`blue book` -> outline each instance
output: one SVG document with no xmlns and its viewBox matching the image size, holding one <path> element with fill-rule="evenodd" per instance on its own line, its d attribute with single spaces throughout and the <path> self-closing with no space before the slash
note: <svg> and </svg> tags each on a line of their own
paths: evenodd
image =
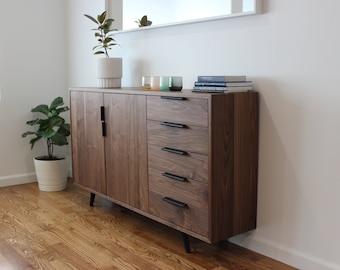
<svg viewBox="0 0 340 270">
<path fill-rule="evenodd" d="M 243 81 L 227 82 L 209 81 L 197 81 L 193 84 L 196 86 L 209 86 L 216 87 L 221 86 L 225 87 L 230 86 L 252 86 L 252 81 Z"/>
<path fill-rule="evenodd" d="M 220 87 L 198 86 L 194 86 L 192 90 L 192 92 L 210 92 L 214 93 L 233 92 L 241 92 L 250 91 L 252 90 L 252 86 L 247 86 L 229 87 Z"/>
</svg>

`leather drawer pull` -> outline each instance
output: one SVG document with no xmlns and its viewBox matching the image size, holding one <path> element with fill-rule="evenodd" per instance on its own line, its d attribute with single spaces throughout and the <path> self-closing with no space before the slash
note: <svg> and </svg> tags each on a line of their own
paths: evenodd
<svg viewBox="0 0 340 270">
<path fill-rule="evenodd" d="M 164 197 L 163 200 L 164 201 L 165 201 L 176 206 L 183 208 L 187 206 L 187 204 L 173 199 L 168 197 Z"/>
<path fill-rule="evenodd" d="M 104 122 L 102 122 L 102 136 L 105 137 L 106 137 L 106 123 Z"/>
<path fill-rule="evenodd" d="M 172 100 L 185 100 L 188 98 L 184 97 L 170 96 L 162 96 L 159 98 L 163 99 Z"/>
<path fill-rule="evenodd" d="M 105 113 L 104 106 L 101 106 L 100 109 L 101 121 L 105 121 Z"/>
<path fill-rule="evenodd" d="M 185 177 L 180 176 L 166 172 L 165 172 L 161 174 L 163 175 L 161 176 L 163 176 L 173 179 L 173 180 L 182 181 L 182 182 L 187 181 L 187 178 Z"/>
<path fill-rule="evenodd" d="M 106 130 L 105 115 L 105 111 L 104 106 L 101 106 L 100 109 L 100 115 L 102 127 L 102 136 L 105 137 L 106 135 Z"/>
<path fill-rule="evenodd" d="M 180 155 L 185 155 L 188 153 L 185 151 L 179 150 L 171 148 L 166 147 L 162 147 L 162 149 L 160 150 L 165 151 L 171 153 L 177 154 Z"/>
<path fill-rule="evenodd" d="M 187 126 L 188 125 L 175 123 L 167 122 L 161 122 L 161 125 L 172 127 L 181 128 L 186 128 Z"/>
</svg>

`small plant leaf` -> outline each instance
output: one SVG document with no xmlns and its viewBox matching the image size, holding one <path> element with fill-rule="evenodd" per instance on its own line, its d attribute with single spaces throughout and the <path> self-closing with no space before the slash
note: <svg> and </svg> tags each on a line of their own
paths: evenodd
<svg viewBox="0 0 340 270">
<path fill-rule="evenodd" d="M 105 11 L 100 15 L 98 15 L 98 22 L 101 24 L 103 24 L 104 20 L 105 22 L 106 15 L 106 11 Z"/>
<path fill-rule="evenodd" d="M 147 17 L 148 16 L 144 15 L 141 20 L 141 25 L 144 26 L 145 26 L 147 21 Z"/>
<path fill-rule="evenodd" d="M 23 138 L 29 135 L 32 135 L 36 133 L 31 131 L 26 131 L 28 132 L 25 132 L 21 135 Z"/>
<path fill-rule="evenodd" d="M 89 15 L 85 14 L 83 15 L 88 18 L 92 21 L 97 24 L 99 24 L 99 23 L 96 19 Z"/>
</svg>

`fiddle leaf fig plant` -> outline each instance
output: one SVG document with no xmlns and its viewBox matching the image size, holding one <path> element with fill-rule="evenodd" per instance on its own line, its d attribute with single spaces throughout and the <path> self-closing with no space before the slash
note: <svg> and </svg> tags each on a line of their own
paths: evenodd
<svg viewBox="0 0 340 270">
<path fill-rule="evenodd" d="M 89 15 L 85 14 L 83 15 L 98 25 L 98 27 L 91 30 L 95 31 L 95 34 L 94 34 L 97 39 L 98 43 L 98 45 L 94 46 L 93 49 L 96 52 L 93 54 L 105 54 L 106 57 L 109 58 L 109 55 L 108 50 L 111 50 L 111 47 L 118 45 L 113 37 L 112 31 L 113 32 L 118 30 L 116 29 L 111 29 L 111 26 L 114 20 L 115 19 L 107 18 L 106 19 L 107 13 L 105 10 L 103 13 L 97 16 L 97 19 Z"/>
<path fill-rule="evenodd" d="M 30 111 L 34 113 L 39 113 L 45 116 L 44 118 L 37 118 L 33 120 L 27 121 L 26 124 L 33 127 L 37 125 L 37 129 L 34 131 L 26 131 L 20 136 L 25 137 L 32 135 L 36 136 L 30 140 L 31 148 L 32 149 L 37 141 L 42 139 L 46 139 L 47 147 L 47 156 L 43 156 L 36 158 L 38 159 L 55 160 L 62 159 L 54 155 L 53 151 L 54 145 L 62 146 L 68 144 L 67 138 L 70 134 L 70 124 L 66 122 L 64 118 L 60 116 L 60 114 L 69 110 L 69 106 L 64 106 L 63 97 L 56 97 L 52 102 L 50 106 L 43 104 L 37 106 Z"/>
</svg>

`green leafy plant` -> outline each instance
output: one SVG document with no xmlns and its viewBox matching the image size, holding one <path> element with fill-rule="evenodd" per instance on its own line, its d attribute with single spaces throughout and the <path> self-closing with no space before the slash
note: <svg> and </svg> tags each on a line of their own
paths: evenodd
<svg viewBox="0 0 340 270">
<path fill-rule="evenodd" d="M 36 136 L 30 140 L 31 148 L 32 149 L 37 141 L 41 139 L 46 139 L 48 155 L 37 158 L 40 159 L 56 160 L 61 159 L 53 154 L 53 145 L 63 146 L 68 144 L 67 138 L 70 134 L 70 124 L 66 123 L 64 118 L 61 117 L 60 114 L 69 110 L 68 106 L 64 106 L 63 97 L 56 97 L 52 102 L 50 106 L 43 104 L 37 106 L 30 111 L 34 113 L 39 113 L 43 114 L 46 118 L 37 118 L 33 120 L 27 121 L 26 124 L 30 126 L 38 126 L 37 131 L 29 131 L 25 132 L 20 136 L 25 137 L 32 135 Z"/>
<path fill-rule="evenodd" d="M 145 15 L 140 19 L 139 19 L 136 21 L 135 22 L 137 23 L 139 27 L 150 26 L 152 23 L 152 21 L 149 21 L 147 17 L 147 15 Z"/>
<path fill-rule="evenodd" d="M 89 15 L 85 14 L 83 15 L 98 25 L 98 27 L 91 30 L 95 31 L 95 37 L 96 37 L 99 44 L 93 47 L 93 50 L 96 52 L 93 54 L 104 54 L 109 58 L 108 50 L 111 50 L 111 47 L 118 45 L 114 39 L 113 40 L 113 36 L 112 32 L 118 30 L 116 29 L 111 29 L 111 26 L 114 20 L 110 18 L 106 18 L 107 13 L 105 10 L 103 13 L 97 16 L 97 19 Z"/>
</svg>

